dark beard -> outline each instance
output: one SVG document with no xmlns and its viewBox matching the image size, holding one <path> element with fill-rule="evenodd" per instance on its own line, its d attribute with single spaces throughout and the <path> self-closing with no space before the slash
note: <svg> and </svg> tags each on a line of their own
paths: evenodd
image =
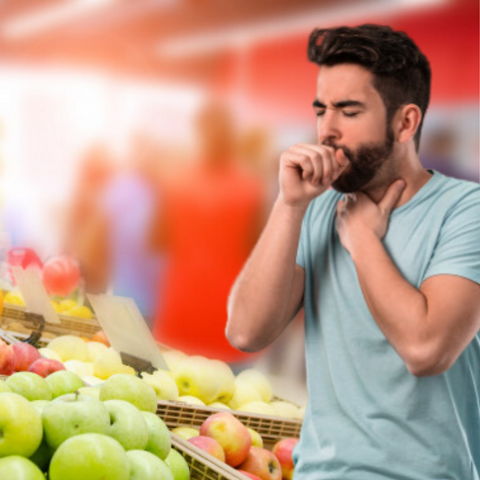
<svg viewBox="0 0 480 480">
<path fill-rule="evenodd" d="M 354 151 L 345 146 L 337 146 L 333 145 L 335 149 L 341 148 L 346 156 L 349 160 L 350 164 L 345 172 L 341 174 L 339 178 L 332 183 L 332 187 L 339 192 L 344 193 L 352 193 L 360 190 L 374 179 L 381 167 L 390 157 L 392 153 L 394 144 L 394 135 L 391 128 L 387 128 L 386 137 L 384 143 L 371 144 L 373 143 L 362 145 Z"/>
</svg>

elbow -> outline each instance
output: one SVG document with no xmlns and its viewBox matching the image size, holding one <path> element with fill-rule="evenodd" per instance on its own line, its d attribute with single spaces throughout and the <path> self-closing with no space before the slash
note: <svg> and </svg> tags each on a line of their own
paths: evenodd
<svg viewBox="0 0 480 480">
<path fill-rule="evenodd" d="M 230 344 L 235 348 L 241 351 L 249 353 L 253 353 L 259 351 L 264 347 L 259 346 L 257 341 L 253 338 L 246 332 L 234 327 L 234 323 L 231 318 L 229 318 L 225 332 L 226 337 Z"/>
<path fill-rule="evenodd" d="M 451 367 L 454 362 L 444 351 L 437 351 L 423 347 L 424 348 L 418 348 L 409 354 L 407 358 L 404 359 L 408 371 L 415 377 L 426 377 L 439 375 L 444 373 Z"/>
</svg>

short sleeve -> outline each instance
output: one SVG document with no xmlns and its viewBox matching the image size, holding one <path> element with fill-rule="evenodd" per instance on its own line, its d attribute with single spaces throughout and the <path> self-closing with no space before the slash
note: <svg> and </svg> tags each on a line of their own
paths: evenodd
<svg viewBox="0 0 480 480">
<path fill-rule="evenodd" d="M 434 275 L 449 274 L 464 277 L 480 284 L 480 186 L 462 198 L 450 211 L 442 227 L 439 239 L 423 280 Z"/>
<path fill-rule="evenodd" d="M 305 244 L 307 240 L 308 236 L 308 231 L 307 233 L 308 225 L 308 219 L 311 206 L 309 206 L 307 210 L 303 219 L 301 229 L 296 259 L 296 264 L 304 269 L 305 269 L 306 259 L 305 261 L 306 250 L 306 246 Z"/>
</svg>

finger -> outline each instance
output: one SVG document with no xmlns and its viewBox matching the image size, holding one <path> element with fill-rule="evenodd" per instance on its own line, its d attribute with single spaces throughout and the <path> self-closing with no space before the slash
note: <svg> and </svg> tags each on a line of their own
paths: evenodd
<svg viewBox="0 0 480 480">
<path fill-rule="evenodd" d="M 339 148 L 335 150 L 335 152 L 334 157 L 338 166 L 337 168 L 341 171 L 342 171 L 347 167 L 350 162 L 346 155 L 345 154 L 342 148 Z"/>
<path fill-rule="evenodd" d="M 345 201 L 341 200 L 340 199 L 337 203 L 337 216 L 342 216 L 346 211 L 346 206 Z"/>
<path fill-rule="evenodd" d="M 315 173 L 314 165 L 309 157 L 300 153 L 297 153 L 289 149 L 289 151 L 284 154 L 283 159 L 285 166 L 290 167 L 298 168 L 300 171 L 300 175 L 303 180 L 311 180 Z"/>
<path fill-rule="evenodd" d="M 397 180 L 390 185 L 383 197 L 378 204 L 381 211 L 387 215 L 389 215 L 393 208 L 399 200 L 406 185 L 405 180 L 399 179 L 401 180 Z"/>
<path fill-rule="evenodd" d="M 314 168 L 314 175 L 311 180 L 313 184 L 319 185 L 320 183 L 324 183 L 325 168 L 329 169 L 328 165 L 325 165 L 326 157 L 328 154 L 320 149 L 316 149 L 310 148 L 311 146 L 307 144 L 298 144 L 293 147 L 291 147 L 292 151 L 308 156 L 312 161 Z"/>
</svg>

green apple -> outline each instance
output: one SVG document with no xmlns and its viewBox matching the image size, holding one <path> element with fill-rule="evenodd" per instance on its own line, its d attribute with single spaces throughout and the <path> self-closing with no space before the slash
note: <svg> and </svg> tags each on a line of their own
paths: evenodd
<svg viewBox="0 0 480 480">
<path fill-rule="evenodd" d="M 177 401 L 182 402 L 193 405 L 198 405 L 205 406 L 205 404 L 203 401 L 196 397 L 191 395 L 185 395 L 177 398 Z"/>
<path fill-rule="evenodd" d="M 238 380 L 244 381 L 250 384 L 257 389 L 261 396 L 261 400 L 265 402 L 270 402 L 272 398 L 272 387 L 270 382 L 264 374 L 257 370 L 253 369 L 246 369 L 241 372 L 237 377 Z"/>
<path fill-rule="evenodd" d="M 28 457 L 34 453 L 40 445 L 43 433 L 41 416 L 33 406 L 23 397 L 17 394 L 5 392 L 0 395 L 0 457 L 11 455 L 19 455 Z"/>
<path fill-rule="evenodd" d="M 128 374 L 115 374 L 102 384 L 100 394 L 100 398 L 102 401 L 115 399 L 128 401 L 141 410 L 153 413 L 157 411 L 157 397 L 155 391 L 152 386 L 148 384 L 139 378 Z"/>
<path fill-rule="evenodd" d="M 200 435 L 199 429 L 197 429 L 190 427 L 177 427 L 172 430 L 172 434 L 173 433 L 182 438 L 186 440 Z"/>
<path fill-rule="evenodd" d="M 75 391 L 84 386 L 84 384 L 80 377 L 74 373 L 70 371 L 64 370 L 60 370 L 49 375 L 45 380 L 49 387 L 52 393 L 53 399 L 63 395 L 75 392 Z"/>
<path fill-rule="evenodd" d="M 0 393 L 9 392 L 11 392 L 11 390 L 7 384 L 3 381 L 0 380 Z"/>
<path fill-rule="evenodd" d="M 48 346 L 49 349 L 55 351 L 61 358 L 63 362 L 72 359 L 88 362 L 89 360 L 89 355 L 86 342 L 79 337 L 71 335 L 64 335 L 51 340 Z"/>
<path fill-rule="evenodd" d="M 171 449 L 171 440 L 170 433 L 164 421 L 155 415 L 149 412 L 142 412 L 148 428 L 149 434 L 148 442 L 145 448 L 145 450 L 157 455 L 160 459 L 165 460 Z"/>
<path fill-rule="evenodd" d="M 152 374 L 142 373 L 142 379 L 146 382 L 153 387 L 159 400 L 176 400 L 179 396 L 179 391 L 174 379 L 166 371 L 158 370 Z"/>
<path fill-rule="evenodd" d="M 130 480 L 174 480 L 173 475 L 168 466 L 159 458 L 155 455 L 147 451 L 137 450 L 132 450 L 127 452 L 127 456 L 130 462 Z"/>
<path fill-rule="evenodd" d="M 172 448 L 170 452 L 165 461 L 166 464 L 169 468 L 172 473 L 175 480 L 190 480 L 190 472 L 189 467 L 186 461 L 182 455 L 176 450 Z"/>
<path fill-rule="evenodd" d="M 46 400 L 35 400 L 30 402 L 31 405 L 34 406 L 39 414 L 42 415 L 44 408 L 50 404 L 50 401 Z"/>
<path fill-rule="evenodd" d="M 250 434 L 252 441 L 252 446 L 263 448 L 263 440 L 260 434 L 255 430 L 247 427 L 247 429 Z"/>
<path fill-rule="evenodd" d="M 30 460 L 21 456 L 11 455 L 0 459 L 0 478 L 7 480 L 45 480 L 45 477 L 40 469 Z"/>
<path fill-rule="evenodd" d="M 206 404 L 214 402 L 218 397 L 221 392 L 222 384 L 222 377 L 219 373 L 217 368 L 211 360 L 201 356 L 191 356 L 182 361 L 176 368 L 174 372 L 174 378 L 179 390 L 179 394 L 183 396 L 187 395 L 197 397 Z"/>
<path fill-rule="evenodd" d="M 107 410 L 110 416 L 110 428 L 108 433 L 111 437 L 116 439 L 126 450 L 141 450 L 145 448 L 149 439 L 149 430 L 145 419 L 140 410 L 128 402 L 121 400 L 108 400 L 103 403 Z"/>
<path fill-rule="evenodd" d="M 252 385 L 242 380 L 237 378 L 235 381 L 235 388 L 233 396 L 229 402 L 229 406 L 234 409 L 238 409 L 240 406 L 256 401 L 262 401 L 262 397 L 259 391 Z"/>
<path fill-rule="evenodd" d="M 67 439 L 74 436 L 87 433 L 91 433 L 108 434 L 110 427 L 110 417 L 106 408 L 100 400 L 90 396 L 78 394 L 67 394 L 52 401 L 50 405 L 45 408 L 42 415 L 45 436 L 48 444 L 51 448 L 56 449 Z"/>
<path fill-rule="evenodd" d="M 61 444 L 53 456 L 49 469 L 49 480 L 130 480 L 130 467 L 128 458 L 122 446 L 114 439 L 108 436 L 94 433 L 73 436 Z"/>
<path fill-rule="evenodd" d="M 52 400 L 52 393 L 46 381 L 41 376 L 31 372 L 18 372 L 9 377 L 6 382 L 12 392 L 21 395 L 28 400 Z"/>
</svg>

